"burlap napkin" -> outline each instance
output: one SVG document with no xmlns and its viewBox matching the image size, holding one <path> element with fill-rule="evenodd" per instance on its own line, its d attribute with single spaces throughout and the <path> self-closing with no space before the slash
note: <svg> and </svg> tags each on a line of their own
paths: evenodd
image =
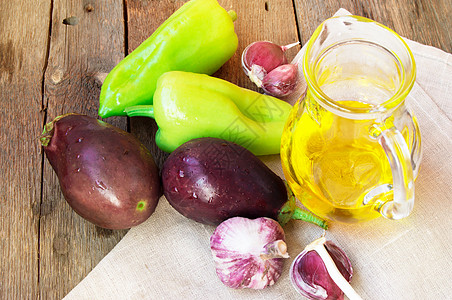
<svg viewBox="0 0 452 300">
<path fill-rule="evenodd" d="M 451 220 L 450 215 L 452 198 L 452 141 L 452 62 L 451 55 L 438 49 L 407 40 L 414 54 L 418 69 L 417 82 L 409 96 L 408 102 L 418 118 L 422 133 L 423 159 L 419 176 L 416 182 L 416 201 L 413 213 L 407 218 L 400 221 L 391 221 L 381 218 L 363 224 L 351 225 L 332 223 L 326 236 L 344 249 L 352 262 L 355 272 L 351 283 L 357 292 L 365 299 L 450 299 L 452 256 Z M 143 224 L 130 230 L 118 244 L 65 299 L 273 299 L 302 299 L 292 287 L 289 278 L 289 267 L 293 259 L 310 242 L 321 235 L 321 230 L 316 226 L 300 221 L 292 221 L 284 227 L 291 257 L 287 259 L 281 278 L 274 286 L 263 290 L 235 290 L 225 287 L 217 278 L 209 246 L 209 239 L 215 227 L 200 224 L 183 217 L 170 206 L 163 196 L 155 213 Z M 278 156 L 269 156 L 262 158 L 274 171 L 283 176 Z M 341 10 L 336 14 L 347 14 L 346 10 Z"/>
</svg>

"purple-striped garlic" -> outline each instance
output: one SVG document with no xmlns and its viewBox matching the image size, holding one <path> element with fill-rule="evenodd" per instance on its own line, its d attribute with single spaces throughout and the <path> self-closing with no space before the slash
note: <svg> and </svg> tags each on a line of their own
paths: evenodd
<svg viewBox="0 0 452 300">
<path fill-rule="evenodd" d="M 345 295 L 351 300 L 362 300 L 360 296 L 356 293 L 349 283 L 352 277 L 353 271 L 350 261 L 344 251 L 330 241 L 326 241 L 325 237 L 323 236 L 308 245 L 294 260 L 290 269 L 290 276 L 292 284 L 299 293 L 304 296 L 314 300 L 343 300 Z"/>
<path fill-rule="evenodd" d="M 296 65 L 290 64 L 281 65 L 274 69 L 265 76 L 262 81 L 262 88 L 266 93 L 275 97 L 283 97 L 291 94 L 295 89 L 298 82 L 298 69 Z"/>
<path fill-rule="evenodd" d="M 281 274 L 284 262 L 283 258 L 288 258 L 287 247 L 285 241 L 284 231 L 278 222 L 272 219 L 263 217 L 255 219 L 251 219 L 240 217 L 233 217 L 221 223 L 215 230 L 210 239 L 210 244 L 212 253 L 216 268 L 216 272 L 219 278 L 226 286 L 237 289 L 243 288 L 262 289 L 273 284 L 277 281 Z"/>
</svg>

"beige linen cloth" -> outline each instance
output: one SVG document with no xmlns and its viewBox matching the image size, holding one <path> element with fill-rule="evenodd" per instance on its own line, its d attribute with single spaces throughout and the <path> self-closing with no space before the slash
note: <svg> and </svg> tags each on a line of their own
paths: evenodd
<svg viewBox="0 0 452 300">
<path fill-rule="evenodd" d="M 416 197 L 414 210 L 408 218 L 398 221 L 391 221 L 381 218 L 366 223 L 351 225 L 332 223 L 326 235 L 348 254 L 354 268 L 354 274 L 351 284 L 363 299 L 451 299 L 452 273 L 451 203 L 452 199 L 452 55 L 438 49 L 407 40 L 414 54 L 418 69 L 417 82 L 407 100 L 418 119 L 422 134 L 423 158 L 415 189 Z M 210 251 L 209 238 L 215 228 L 192 221 L 182 216 L 169 205 L 166 199 L 162 197 L 154 214 L 144 223 L 130 230 L 112 251 L 90 272 L 86 278 L 67 295 L 65 299 L 223 299 L 303 299 L 290 284 L 289 268 L 293 260 L 306 245 L 321 235 L 322 230 L 314 225 L 300 221 L 291 221 L 284 227 L 290 256 L 286 261 L 281 277 L 274 286 L 261 290 L 234 290 L 223 285 L 216 276 L 214 264 Z M 278 156 L 261 157 L 276 173 L 283 176 Z M 339 10 L 336 14 L 348 14 L 346 10 Z"/>
</svg>

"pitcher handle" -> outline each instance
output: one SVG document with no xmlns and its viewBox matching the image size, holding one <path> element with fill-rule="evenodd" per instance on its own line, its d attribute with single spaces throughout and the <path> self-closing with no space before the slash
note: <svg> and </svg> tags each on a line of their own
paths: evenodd
<svg viewBox="0 0 452 300">
<path fill-rule="evenodd" d="M 419 125 L 417 119 L 408 107 L 406 110 L 407 126 L 409 126 L 408 131 L 413 133 L 410 137 L 409 143 L 411 143 L 411 157 L 413 169 L 414 177 L 415 179 L 417 176 L 419 171 L 419 167 L 422 159 L 421 137 Z"/>
<path fill-rule="evenodd" d="M 408 147 L 402 134 L 394 127 L 382 130 L 378 137 L 377 137 L 380 144 L 383 148 L 388 158 L 392 172 L 393 182 L 393 200 L 386 202 L 379 207 L 379 212 L 385 217 L 389 219 L 400 219 L 408 216 L 412 211 L 414 204 L 414 176 L 411 155 Z"/>
</svg>

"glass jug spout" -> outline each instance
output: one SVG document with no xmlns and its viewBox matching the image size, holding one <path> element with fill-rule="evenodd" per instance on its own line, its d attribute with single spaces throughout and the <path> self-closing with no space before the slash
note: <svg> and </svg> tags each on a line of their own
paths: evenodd
<svg viewBox="0 0 452 300">
<path fill-rule="evenodd" d="M 389 113 L 403 102 L 414 85 L 416 74 L 416 68 L 413 55 L 404 40 L 395 32 L 381 24 L 359 16 L 341 16 L 328 19 L 317 28 L 306 47 L 306 52 L 302 62 L 304 75 L 309 88 L 321 105 L 337 114 L 345 117 L 370 119 L 381 117 L 382 113 Z M 363 102 L 362 106 L 356 104 L 355 102 Z"/>
</svg>

